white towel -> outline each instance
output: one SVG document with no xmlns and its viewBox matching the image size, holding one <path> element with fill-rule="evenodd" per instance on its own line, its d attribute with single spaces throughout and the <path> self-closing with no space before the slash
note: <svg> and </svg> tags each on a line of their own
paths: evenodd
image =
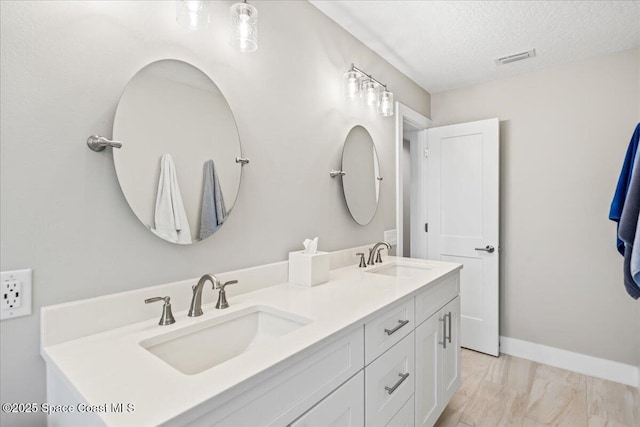
<svg viewBox="0 0 640 427">
<path fill-rule="evenodd" d="M 168 241 L 181 244 L 192 244 L 191 233 L 181 195 L 177 179 L 176 169 L 172 157 L 168 154 L 164 154 L 161 159 L 161 165 L 155 209 L 155 228 L 150 229 L 158 236 Z"/>
</svg>

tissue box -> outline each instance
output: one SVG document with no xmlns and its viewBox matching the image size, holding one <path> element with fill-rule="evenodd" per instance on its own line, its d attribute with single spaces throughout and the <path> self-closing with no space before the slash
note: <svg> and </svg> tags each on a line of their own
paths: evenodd
<svg viewBox="0 0 640 427">
<path fill-rule="evenodd" d="M 329 261 L 330 257 L 328 252 L 318 252 L 314 254 L 306 254 L 301 251 L 289 252 L 289 282 L 294 284 L 306 286 L 313 286 L 327 282 L 329 279 Z"/>
</svg>

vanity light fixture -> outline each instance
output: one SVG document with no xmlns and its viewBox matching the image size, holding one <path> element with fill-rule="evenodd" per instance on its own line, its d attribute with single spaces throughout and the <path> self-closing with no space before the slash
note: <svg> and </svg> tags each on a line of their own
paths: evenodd
<svg viewBox="0 0 640 427">
<path fill-rule="evenodd" d="M 230 20 L 231 28 L 230 45 L 237 50 L 241 52 L 252 52 L 256 51 L 258 46 L 257 41 L 257 28 L 258 12 L 256 8 L 245 1 L 233 4 L 230 10 Z"/>
<path fill-rule="evenodd" d="M 208 26 L 210 21 L 209 8 L 209 2 L 200 0 L 179 0 L 176 4 L 177 10 L 176 21 L 182 26 L 187 29 L 194 31 L 200 28 L 204 28 Z"/>
<path fill-rule="evenodd" d="M 394 114 L 393 105 L 393 93 L 388 90 L 387 86 L 351 63 L 351 67 L 343 76 L 344 96 L 346 100 L 353 100 L 361 98 L 364 105 L 370 109 L 379 113 L 383 116 L 391 116 Z"/>
</svg>

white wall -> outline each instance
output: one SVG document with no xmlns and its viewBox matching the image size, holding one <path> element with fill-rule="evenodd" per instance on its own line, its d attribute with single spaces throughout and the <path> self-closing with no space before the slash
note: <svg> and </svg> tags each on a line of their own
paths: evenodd
<svg viewBox="0 0 640 427">
<path fill-rule="evenodd" d="M 636 49 L 523 75 L 432 95 L 432 109 L 435 126 L 496 117 L 500 118 L 501 154 L 501 335 L 634 365 L 639 364 L 640 328 L 637 313 L 639 303 L 627 296 L 622 283 L 622 258 L 615 249 L 616 225 L 607 219 L 610 204 L 629 140 L 640 117 L 640 50 Z"/>
<path fill-rule="evenodd" d="M 395 228 L 394 118 L 372 117 L 342 101 L 342 76 L 352 61 L 388 85 L 398 100 L 427 116 L 431 113 L 429 95 L 305 1 L 255 1 L 260 14 L 258 52 L 241 55 L 228 47 L 228 10 L 232 1 L 212 2 L 212 29 L 191 33 L 175 24 L 175 7 L 172 1 L 56 2 L 1 2 L 0 6 L 1 80 L 0 269 L 33 268 L 34 292 L 33 316 L 0 322 L 0 392 L 3 402 L 45 402 L 44 364 L 38 354 L 39 307 L 69 301 L 286 259 L 288 251 L 299 248 L 305 237 L 319 236 L 321 249 L 332 250 L 382 240 L 383 230 Z M 244 169 L 239 196 L 231 217 L 215 235 L 200 243 L 186 247 L 166 243 L 145 229 L 130 210 L 118 186 L 110 151 L 95 153 L 86 148 L 85 139 L 93 133 L 111 136 L 113 117 L 120 94 L 130 78 L 144 65 L 161 58 L 181 59 L 198 66 L 213 79 L 225 95 L 237 119 L 243 152 L 252 162 Z M 328 171 L 339 167 L 343 139 L 354 124 L 365 125 L 377 145 L 383 177 L 379 209 L 370 225 L 361 227 L 351 219 L 344 202 L 339 179 L 330 179 Z M 0 425 L 43 425 L 44 416 L 12 416 L 0 414 Z"/>
</svg>

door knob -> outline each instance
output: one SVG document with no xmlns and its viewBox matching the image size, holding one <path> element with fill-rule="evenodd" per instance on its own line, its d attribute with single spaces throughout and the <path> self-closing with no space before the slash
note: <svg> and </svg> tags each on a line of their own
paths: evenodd
<svg viewBox="0 0 640 427">
<path fill-rule="evenodd" d="M 476 251 L 485 251 L 489 253 L 493 253 L 495 250 L 494 246 L 488 245 L 484 248 L 475 248 Z"/>
</svg>

